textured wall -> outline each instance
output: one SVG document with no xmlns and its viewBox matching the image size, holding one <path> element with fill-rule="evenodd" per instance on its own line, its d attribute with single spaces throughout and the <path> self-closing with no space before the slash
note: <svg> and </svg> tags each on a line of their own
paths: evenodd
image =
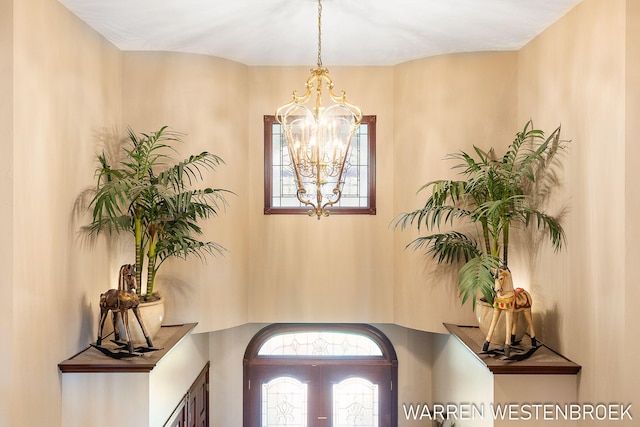
<svg viewBox="0 0 640 427">
<path fill-rule="evenodd" d="M 377 173 L 377 215 L 337 215 L 319 220 L 303 215 L 263 215 L 263 115 L 273 115 L 278 106 L 288 102 L 294 89 L 301 90 L 309 74 L 308 68 L 280 68 L 261 67 L 250 69 L 249 77 L 250 105 L 248 120 L 249 130 L 249 187 L 250 209 L 248 227 L 250 237 L 249 264 L 249 321 L 260 322 L 282 321 L 381 322 L 392 322 L 393 275 L 392 230 L 387 227 L 393 214 L 391 201 L 393 189 L 393 115 L 392 92 L 393 72 L 392 68 L 329 68 L 337 90 L 346 90 L 350 101 L 359 105 L 365 114 L 377 115 L 376 169 Z"/>
<path fill-rule="evenodd" d="M 624 324 L 627 330 L 626 336 L 640 336 L 640 324 L 637 320 L 637 302 L 640 298 L 640 287 L 636 280 L 640 275 L 640 247 L 638 243 L 640 239 L 640 191 L 637 186 L 640 179 L 640 170 L 637 166 L 637 162 L 640 157 L 640 144 L 638 144 L 637 125 L 640 114 L 640 56 L 637 48 L 640 44 L 640 2 L 633 0 L 626 0 L 626 84 L 625 97 L 626 107 L 625 130 L 626 135 L 625 160 L 625 249 L 626 256 L 625 269 L 625 313 Z M 636 340 L 623 339 L 624 345 L 622 353 L 626 358 L 620 361 L 625 366 L 633 366 L 640 358 L 640 346 Z M 637 385 L 640 381 L 640 371 L 636 369 L 631 376 L 625 377 L 624 396 L 637 396 Z"/>
<path fill-rule="evenodd" d="M 5 300 L 12 301 L 13 297 L 13 193 L 13 104 L 14 100 L 13 87 L 13 1 L 1 1 L 0 6 L 0 100 L 0 126 L 4 134 L 0 144 L 3 155 L 0 159 L 0 192 L 2 196 L 4 209 L 0 210 L 0 227 L 3 244 L 0 248 L 0 292 Z M 13 348 L 12 342 L 13 332 L 13 312 L 9 309 L 0 311 L 0 341 L 5 343 L 5 350 L 0 355 L 0 376 L 5 380 L 0 383 L 0 425 L 9 425 L 11 418 L 11 395 Z"/>
<path fill-rule="evenodd" d="M 628 336 L 637 336 L 638 323 L 625 312 L 624 296 L 637 286 L 633 277 L 627 277 L 627 264 L 637 264 L 637 260 L 627 256 L 624 243 L 627 229 L 634 230 L 638 218 L 626 217 L 626 206 L 637 208 L 637 167 L 625 168 L 630 159 L 625 150 L 638 142 L 627 135 L 626 120 L 636 120 L 626 109 L 627 75 L 626 61 L 628 57 L 637 57 L 637 51 L 627 55 L 627 49 L 633 49 L 633 40 L 626 40 L 625 23 L 626 1 L 587 0 L 519 52 L 519 118 L 533 117 L 539 125 L 549 127 L 562 122 L 564 138 L 571 139 L 562 176 L 561 196 L 550 203 L 558 208 L 568 204 L 565 223 L 569 246 L 555 258 L 548 246 L 541 252 L 531 271 L 531 283 L 541 323 L 542 340 L 583 366 L 578 397 L 583 401 L 625 401 L 633 398 L 619 386 L 631 380 L 623 355 L 609 349 L 623 349 L 637 352 L 638 344 L 629 342 Z"/>
<path fill-rule="evenodd" d="M 59 425 L 61 408 L 60 381 L 57 364 L 87 345 L 95 336 L 97 298 L 100 292 L 112 286 L 110 275 L 117 251 L 107 252 L 103 241 L 90 250 L 79 238 L 72 213 L 75 199 L 93 180 L 94 156 L 102 134 L 120 123 L 120 53 L 54 0 L 22 0 L 13 2 L 13 149 L 2 153 L 13 158 L 13 221 L 12 235 L 6 243 L 12 244 L 13 259 L 12 298 L 4 307 L 12 314 L 12 341 L 2 344 L 12 353 L 10 387 L 11 397 L 1 399 L 7 410 L 3 414 L 10 414 L 9 426 Z"/>
</svg>

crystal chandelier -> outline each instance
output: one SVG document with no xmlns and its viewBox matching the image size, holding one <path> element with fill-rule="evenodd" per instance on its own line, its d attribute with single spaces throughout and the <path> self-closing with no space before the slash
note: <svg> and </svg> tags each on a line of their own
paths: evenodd
<svg viewBox="0 0 640 427">
<path fill-rule="evenodd" d="M 322 7 L 321 0 L 318 0 L 318 47 L 317 68 L 311 70 L 311 75 L 306 81 L 304 94 L 300 95 L 294 90 L 292 101 L 278 108 L 275 119 L 282 125 L 297 186 L 297 197 L 301 203 L 310 206 L 309 216 L 317 216 L 318 221 L 322 216 L 329 216 L 328 208 L 338 202 L 341 196 L 345 170 L 348 165 L 348 158 L 351 139 L 357 130 L 362 119 L 362 112 L 358 107 L 348 102 L 344 90 L 338 96 L 333 92 L 334 84 L 328 74 L 328 69 L 323 67 L 321 57 L 321 27 Z M 323 94 L 328 106 L 322 106 Z M 315 100 L 310 99 L 315 91 Z"/>
</svg>

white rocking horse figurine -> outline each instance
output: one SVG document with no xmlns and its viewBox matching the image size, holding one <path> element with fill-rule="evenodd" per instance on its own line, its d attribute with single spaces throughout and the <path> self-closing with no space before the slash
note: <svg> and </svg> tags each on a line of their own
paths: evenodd
<svg viewBox="0 0 640 427">
<path fill-rule="evenodd" d="M 494 288 L 496 294 L 493 305 L 493 315 L 489 330 L 482 349 L 484 353 L 488 351 L 490 342 L 496 325 L 501 314 L 504 311 L 506 315 L 506 332 L 504 352 L 506 358 L 510 358 L 511 346 L 515 339 L 515 335 L 519 317 L 519 313 L 523 313 L 528 324 L 532 347 L 537 349 L 537 342 L 532 321 L 531 311 L 532 299 L 530 294 L 522 288 L 514 289 L 510 270 L 506 267 L 501 267 L 496 270 Z"/>
<path fill-rule="evenodd" d="M 139 312 L 139 299 L 136 292 L 135 265 L 129 264 L 125 264 L 120 268 L 118 289 L 111 289 L 100 295 L 100 314 L 98 334 L 96 345 L 99 349 L 102 343 L 102 333 L 105 321 L 109 311 L 111 311 L 115 338 L 117 343 L 120 339 L 117 326 L 117 317 L 120 313 L 126 334 L 126 343 L 129 353 L 133 355 L 134 351 L 128 319 L 128 313 L 131 309 L 140 325 L 149 348 L 153 349 L 153 344 L 147 332 Z"/>
</svg>

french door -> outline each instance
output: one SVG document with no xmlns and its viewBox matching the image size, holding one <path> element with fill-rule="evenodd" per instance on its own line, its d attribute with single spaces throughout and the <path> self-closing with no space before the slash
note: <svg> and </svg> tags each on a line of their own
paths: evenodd
<svg viewBox="0 0 640 427">
<path fill-rule="evenodd" d="M 244 427 L 397 427 L 397 360 L 394 364 L 385 354 L 389 354 L 386 349 L 377 356 L 338 356 L 332 354 L 305 356 L 282 356 L 266 355 L 251 357 L 245 358 Z"/>
</svg>

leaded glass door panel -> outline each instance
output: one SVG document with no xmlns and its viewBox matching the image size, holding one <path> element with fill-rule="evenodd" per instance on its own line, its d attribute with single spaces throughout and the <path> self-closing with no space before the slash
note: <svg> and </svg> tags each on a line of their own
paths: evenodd
<svg viewBox="0 0 640 427">
<path fill-rule="evenodd" d="M 331 397 L 330 408 L 332 423 L 327 425 L 334 427 L 382 427 L 396 425 L 392 421 L 393 410 L 390 406 L 394 400 L 393 391 L 392 369 L 373 364 L 355 364 L 332 365 L 325 367 L 323 378 L 327 386 L 326 394 Z"/>
<path fill-rule="evenodd" d="M 261 427 L 307 427 L 308 388 L 307 383 L 299 381 L 294 378 L 286 376 L 277 377 L 266 383 L 261 383 Z"/>
<path fill-rule="evenodd" d="M 359 426 L 364 427 L 378 427 L 379 423 L 379 385 L 371 382 L 363 378 L 356 377 L 354 378 L 348 378 L 337 384 L 333 384 L 332 397 L 332 407 L 333 427 L 339 427 Z"/>
</svg>

